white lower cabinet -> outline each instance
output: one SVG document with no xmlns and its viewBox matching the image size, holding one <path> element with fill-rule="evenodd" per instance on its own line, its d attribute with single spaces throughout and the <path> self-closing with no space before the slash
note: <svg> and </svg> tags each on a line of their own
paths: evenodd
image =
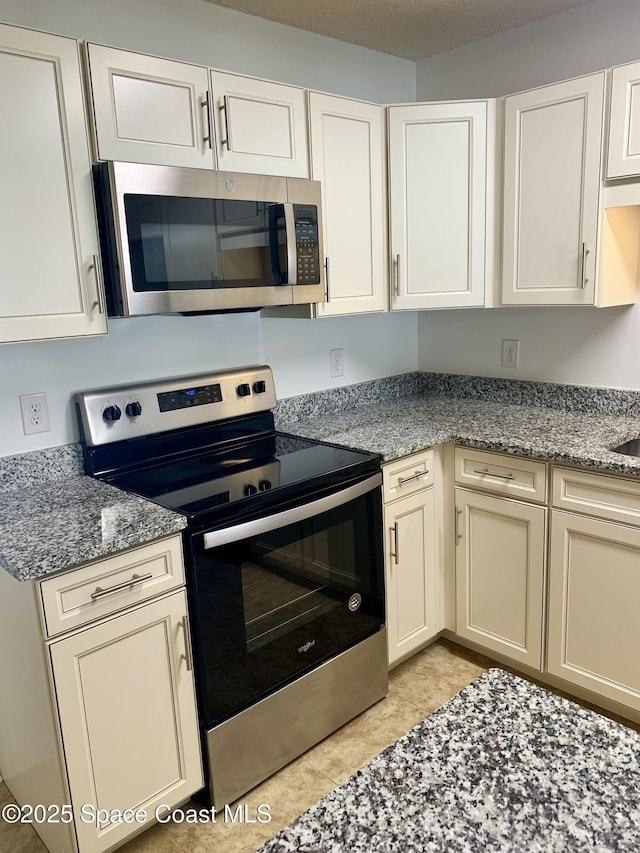
<svg viewBox="0 0 640 853">
<path fill-rule="evenodd" d="M 153 820 L 155 811 L 162 805 L 176 806 L 202 787 L 202 773 L 188 634 L 185 590 L 180 590 L 51 644 L 49 648 L 78 847 L 81 853 L 101 853 Z M 130 823 L 108 816 L 128 809 L 147 815 Z"/>
<path fill-rule="evenodd" d="M 386 608 L 389 664 L 393 665 L 411 654 L 436 636 L 442 628 L 439 601 L 440 591 L 437 574 L 437 528 L 436 493 L 432 481 L 433 451 L 427 451 L 384 467 L 385 497 L 395 493 L 397 498 L 386 503 L 384 508 Z M 409 494 L 401 497 L 398 492 L 404 487 Z M 396 477 L 397 469 L 408 473 Z"/>
<path fill-rule="evenodd" d="M 34 826 L 50 853 L 102 853 L 118 846 L 154 822 L 157 808 L 178 806 L 203 787 L 203 779 L 180 536 L 173 536 L 33 582 L 20 583 L 0 569 L 0 669 L 14 689 L 0 692 L 0 767 L 6 783 L 19 805 L 41 804 L 51 809 L 64 807 L 59 821 L 34 822 Z"/>
<path fill-rule="evenodd" d="M 640 712 L 640 667 L 638 653 L 640 646 L 640 622 L 638 618 L 638 603 L 640 599 L 640 529 L 595 518 L 554 510 L 552 514 L 550 564 L 547 668 L 550 673 Z"/>
<path fill-rule="evenodd" d="M 455 488 L 456 535 L 456 633 L 464 638 L 523 664 L 542 670 L 542 648 L 546 509 L 519 501 Z"/>
</svg>

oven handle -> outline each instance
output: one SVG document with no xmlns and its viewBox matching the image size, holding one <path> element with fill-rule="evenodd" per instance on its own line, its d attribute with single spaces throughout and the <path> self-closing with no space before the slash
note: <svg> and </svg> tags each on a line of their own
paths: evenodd
<svg viewBox="0 0 640 853">
<path fill-rule="evenodd" d="M 204 534 L 203 539 L 205 550 L 246 539 L 264 533 L 284 527 L 341 506 L 381 486 L 382 482 L 382 475 L 378 473 L 361 482 L 333 494 L 285 511 Z"/>
</svg>

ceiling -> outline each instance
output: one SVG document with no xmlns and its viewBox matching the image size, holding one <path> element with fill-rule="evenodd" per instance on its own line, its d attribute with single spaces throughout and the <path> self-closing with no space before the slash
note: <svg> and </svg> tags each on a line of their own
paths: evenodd
<svg viewBox="0 0 640 853">
<path fill-rule="evenodd" d="M 590 3 L 595 0 L 208 0 L 218 5 L 319 34 L 412 60 L 419 60 L 470 42 Z"/>
</svg>

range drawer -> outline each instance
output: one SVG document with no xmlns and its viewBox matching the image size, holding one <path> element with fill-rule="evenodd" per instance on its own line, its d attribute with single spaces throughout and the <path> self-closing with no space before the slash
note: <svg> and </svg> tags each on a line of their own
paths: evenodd
<svg viewBox="0 0 640 853">
<path fill-rule="evenodd" d="M 546 463 L 532 461 L 515 456 L 479 451 L 462 447 L 455 447 L 455 483 L 499 494 L 506 495 L 534 502 L 542 503 L 546 502 Z"/>
<path fill-rule="evenodd" d="M 179 535 L 157 541 L 52 577 L 40 582 L 40 592 L 47 637 L 51 637 L 134 605 L 184 584 L 184 573 L 181 542 Z"/>
<path fill-rule="evenodd" d="M 407 456 L 383 466 L 383 499 L 385 503 L 412 494 L 432 485 L 434 480 L 434 453 L 432 449 Z"/>
<path fill-rule="evenodd" d="M 554 507 L 633 525 L 640 525 L 640 482 L 612 476 L 554 467 L 552 478 L 552 503 Z"/>
</svg>

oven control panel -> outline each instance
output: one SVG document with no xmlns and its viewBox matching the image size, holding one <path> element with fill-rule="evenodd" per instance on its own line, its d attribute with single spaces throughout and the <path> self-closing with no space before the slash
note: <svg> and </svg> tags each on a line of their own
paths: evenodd
<svg viewBox="0 0 640 853">
<path fill-rule="evenodd" d="M 185 408 L 212 403 L 217 403 L 222 401 L 222 395 L 220 383 L 202 386 L 191 388 L 180 389 L 173 391 L 161 392 L 157 394 L 159 409 L 162 412 Z"/>
<path fill-rule="evenodd" d="M 89 447 L 217 421 L 273 409 L 277 405 L 272 371 L 267 365 L 210 373 L 79 392 L 74 397 L 78 414 L 82 439 Z"/>
</svg>

